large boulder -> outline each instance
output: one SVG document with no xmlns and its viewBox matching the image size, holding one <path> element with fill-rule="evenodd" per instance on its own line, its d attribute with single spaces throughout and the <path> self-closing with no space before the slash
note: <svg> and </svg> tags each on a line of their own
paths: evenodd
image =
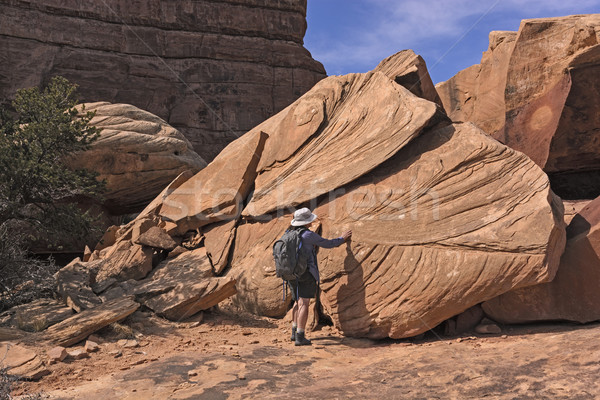
<svg viewBox="0 0 600 400">
<path fill-rule="evenodd" d="M 598 289 L 600 285 L 600 197 L 590 203 L 573 217 L 567 229 L 567 244 L 556 275 L 552 282 L 542 284 L 509 292 L 483 304 L 484 311 L 491 317 L 499 322 L 512 323 L 521 323 L 525 322 L 563 320 L 583 323 L 600 320 L 600 293 Z"/>
<path fill-rule="evenodd" d="M 600 183 L 596 177 L 600 170 L 600 141 L 597 127 L 600 123 L 600 78 L 600 14 L 556 18 L 523 20 L 517 34 L 503 33 L 490 35 L 490 49 L 485 53 L 480 66 L 471 67 L 448 81 L 437 86 L 447 113 L 455 120 L 472 121 L 505 144 L 526 154 L 549 174 L 553 189 L 564 198 L 593 198 L 600 195 Z"/>
<path fill-rule="evenodd" d="M 303 38 L 306 31 L 306 0 L 237 0 L 233 1 L 193 0 L 166 1 L 142 0 L 132 2 L 120 0 L 105 0 L 101 3 L 57 0 L 0 1 L 0 32 L 3 56 L 0 60 L 0 102 L 12 98 L 17 89 L 44 84 L 51 76 L 60 75 L 77 84 L 80 99 L 87 102 L 100 101 L 132 104 L 159 116 L 182 132 L 193 145 L 195 151 L 209 162 L 230 142 L 290 104 L 326 75 L 323 67 L 303 46 Z"/>
<path fill-rule="evenodd" d="M 177 130 L 155 115 L 128 104 L 112 104 L 104 102 L 83 104 L 82 110 L 96 112 L 90 123 L 102 130 L 100 137 L 89 150 L 76 154 L 67 161 L 72 168 L 84 168 L 99 173 L 99 179 L 106 179 L 107 191 L 104 195 L 108 207 L 116 214 L 123 214 L 133 211 L 139 211 L 160 193 L 173 179 L 186 170 L 197 172 L 206 166 L 206 162 L 194 151 L 190 142 Z"/>
<path fill-rule="evenodd" d="M 340 197 L 323 203 L 315 212 L 321 216 L 325 237 L 336 237 L 349 228 L 354 231 L 352 244 L 320 253 L 324 302 L 335 325 L 345 334 L 355 336 L 403 338 L 425 332 L 445 320 L 480 302 L 516 288 L 549 281 L 554 277 L 564 245 L 565 237 L 561 202 L 550 190 L 546 175 L 526 156 L 499 143 L 471 124 L 457 124 L 429 132 L 412 141 L 390 161 L 346 188 Z"/>
</svg>

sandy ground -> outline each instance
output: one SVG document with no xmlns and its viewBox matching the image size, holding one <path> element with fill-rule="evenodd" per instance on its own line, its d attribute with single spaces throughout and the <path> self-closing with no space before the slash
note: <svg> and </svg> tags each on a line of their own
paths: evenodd
<svg viewBox="0 0 600 400">
<path fill-rule="evenodd" d="M 52 399 L 215 399 L 452 399 L 600 399 L 600 324 L 579 325 L 553 324 L 504 327 L 500 335 L 482 335 L 468 334 L 457 337 L 438 337 L 431 332 L 420 339 L 376 341 L 341 337 L 332 327 L 326 326 L 308 335 L 313 341 L 313 347 L 296 347 L 289 340 L 289 325 L 284 321 L 239 314 L 226 309 L 208 312 L 181 323 L 173 323 L 139 311 L 122 323 L 127 329 L 105 329 L 99 333 L 101 348 L 87 359 L 64 361 L 50 366 L 51 374 L 36 382 L 23 382 L 16 385 L 15 395 L 42 391 Z M 137 344 L 133 341 L 126 342 L 123 338 L 137 336 Z"/>
</svg>

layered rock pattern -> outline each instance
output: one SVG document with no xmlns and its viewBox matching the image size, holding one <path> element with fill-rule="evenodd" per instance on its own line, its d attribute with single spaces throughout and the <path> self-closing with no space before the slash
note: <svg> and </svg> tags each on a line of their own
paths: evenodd
<svg viewBox="0 0 600 400">
<path fill-rule="evenodd" d="M 254 217 L 287 207 L 299 205 L 351 182 L 391 157 L 426 127 L 436 121 L 436 104 L 415 96 L 382 72 L 377 71 L 369 73 L 330 77 L 322 81 L 303 97 L 272 119 L 266 121 L 254 129 L 269 133 L 269 137 L 259 164 L 253 197 L 243 214 Z"/>
<path fill-rule="evenodd" d="M 347 228 L 354 231 L 352 245 L 321 253 L 322 289 L 330 308 L 327 312 L 341 331 L 354 336 L 402 338 L 427 331 L 449 317 L 459 313 L 496 293 L 551 280 L 555 273 L 564 245 L 561 201 L 553 195 L 543 172 L 525 156 L 500 144 L 471 124 L 457 124 L 422 134 L 388 162 L 348 187 L 343 195 L 320 206 L 315 212 L 322 217 L 325 237 L 337 237 Z"/>
<path fill-rule="evenodd" d="M 191 142 L 195 151 L 206 160 L 212 160 L 226 144 L 288 105 L 326 75 L 323 66 L 302 46 L 306 25 L 306 1 L 285 0 L 281 1 L 252 0 L 198 1 L 187 0 L 175 2 L 148 0 L 137 2 L 111 0 L 99 3 L 67 0 L 20 1 L 7 0 L 0 2 L 0 33 L 3 49 L 0 59 L 0 100 L 11 98 L 19 88 L 40 85 L 53 75 L 61 75 L 78 84 L 82 101 L 105 101 L 131 104 L 157 115 L 182 132 Z"/>
<path fill-rule="evenodd" d="M 556 276 L 552 282 L 512 291 L 489 301 L 483 304 L 484 311 L 497 321 L 508 323 L 524 323 L 522 322 L 564 320 L 582 323 L 600 320 L 600 295 L 598 289 L 600 282 L 600 197 L 588 204 L 573 217 L 567 229 L 567 244 Z"/>
<path fill-rule="evenodd" d="M 83 168 L 97 172 L 98 178 L 106 181 L 106 205 L 116 214 L 122 214 L 133 211 L 138 211 L 145 206 L 182 172 L 189 170 L 196 173 L 206 166 L 206 162 L 193 151 L 191 143 L 177 130 L 155 115 L 128 104 L 113 104 L 103 102 L 82 104 L 81 109 L 96 113 L 89 124 L 101 129 L 100 137 L 89 150 L 74 155 L 66 161 L 73 168 Z"/>
<path fill-rule="evenodd" d="M 597 178 L 600 166 L 598 131 L 600 110 L 598 73 L 600 69 L 600 14 L 523 21 L 517 33 L 491 33 L 490 48 L 484 55 L 481 65 L 468 68 L 437 87 L 447 113 L 455 120 L 472 121 L 505 144 L 525 153 L 550 175 L 553 188 L 562 197 L 573 199 L 592 198 L 600 195 L 600 183 Z"/>
</svg>

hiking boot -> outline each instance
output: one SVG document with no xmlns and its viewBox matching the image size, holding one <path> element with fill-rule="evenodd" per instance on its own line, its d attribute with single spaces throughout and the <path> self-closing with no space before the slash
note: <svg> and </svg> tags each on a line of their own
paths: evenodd
<svg viewBox="0 0 600 400">
<path fill-rule="evenodd" d="M 297 329 L 294 327 L 292 327 L 291 341 L 293 341 L 293 343 L 296 339 L 296 333 Z"/>
<path fill-rule="evenodd" d="M 301 332 L 297 331 L 295 337 L 295 346 L 300 346 L 311 345 L 311 341 L 310 340 L 305 338 L 305 336 L 304 332 Z"/>
</svg>

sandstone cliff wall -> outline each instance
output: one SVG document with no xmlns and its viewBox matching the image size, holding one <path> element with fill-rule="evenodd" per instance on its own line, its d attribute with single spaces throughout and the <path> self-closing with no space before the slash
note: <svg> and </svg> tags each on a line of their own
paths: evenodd
<svg viewBox="0 0 600 400">
<path fill-rule="evenodd" d="M 43 84 L 53 75 L 62 75 L 80 86 L 79 92 L 81 101 L 103 101 L 132 104 L 159 116 L 184 133 L 200 156 L 209 161 L 229 142 L 287 106 L 325 76 L 324 67 L 302 46 L 306 25 L 306 0 L 181 0 L 177 1 L 153 0 L 110 0 L 95 2 L 84 2 L 76 0 L 42 0 L 34 1 L 0 0 L 0 101 L 10 99 L 17 89 Z"/>
</svg>

